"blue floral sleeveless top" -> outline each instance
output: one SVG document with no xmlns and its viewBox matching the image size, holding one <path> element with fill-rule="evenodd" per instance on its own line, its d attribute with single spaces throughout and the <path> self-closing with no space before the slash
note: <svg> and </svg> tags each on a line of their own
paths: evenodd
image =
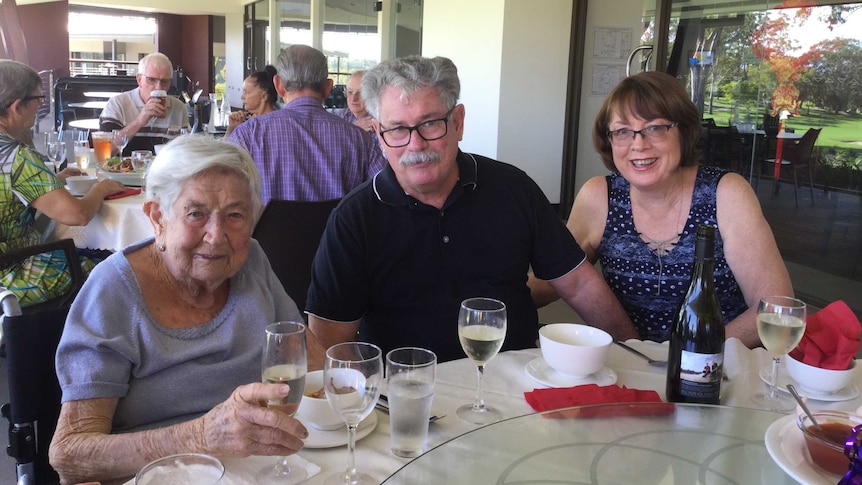
<svg viewBox="0 0 862 485">
<path fill-rule="evenodd" d="M 697 225 L 704 223 L 716 227 L 715 256 L 715 285 L 725 323 L 729 322 L 747 309 L 743 294 L 725 259 L 721 234 L 717 224 L 716 207 L 716 190 L 719 180 L 727 172 L 713 167 L 699 167 L 687 221 L 676 245 L 665 254 L 660 256 L 642 240 L 633 223 L 629 183 L 619 174 L 607 175 L 609 209 L 603 236 L 598 249 L 599 259 L 604 277 L 637 328 L 641 339 L 661 342 L 668 339 L 676 311 L 689 286 L 693 264 Z"/>
</svg>

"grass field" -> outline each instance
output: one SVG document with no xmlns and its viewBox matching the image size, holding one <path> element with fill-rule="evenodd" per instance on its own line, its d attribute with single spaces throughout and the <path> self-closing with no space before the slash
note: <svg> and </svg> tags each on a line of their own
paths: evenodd
<svg viewBox="0 0 862 485">
<path fill-rule="evenodd" d="M 862 149 L 862 114 L 832 113 L 813 106 L 803 106 L 799 111 L 799 116 L 794 116 L 788 119 L 786 127 L 792 129 L 796 132 L 803 132 L 810 128 L 822 128 L 815 146 L 824 147 L 832 147 L 854 149 Z M 729 126 L 731 117 L 731 106 L 720 102 L 713 102 L 713 114 L 705 113 L 704 118 L 713 117 L 718 126 Z M 760 125 L 763 119 L 763 113 L 752 114 L 752 120 Z"/>
</svg>

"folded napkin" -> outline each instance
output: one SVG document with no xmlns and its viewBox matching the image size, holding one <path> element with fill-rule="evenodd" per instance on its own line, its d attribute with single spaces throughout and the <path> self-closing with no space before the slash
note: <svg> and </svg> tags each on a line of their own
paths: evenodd
<svg viewBox="0 0 862 485">
<path fill-rule="evenodd" d="M 790 353 L 793 358 L 806 364 L 825 369 L 846 370 L 860 349 L 860 323 L 854 313 L 843 301 L 839 300 L 830 304 L 818 312 L 808 317 L 805 332 L 796 349 Z"/>
<path fill-rule="evenodd" d="M 614 385 L 606 386 L 599 386 L 595 384 L 589 384 L 565 388 L 543 388 L 524 393 L 525 398 L 534 410 L 539 412 L 569 407 L 617 403 L 654 403 L 654 405 L 614 406 L 605 407 L 600 406 L 581 408 L 574 410 L 568 410 L 558 413 L 553 417 L 585 417 L 606 416 L 671 414 L 674 410 L 674 404 L 663 402 L 657 392 L 650 390 L 631 389 Z"/>
<path fill-rule="evenodd" d="M 110 200 L 136 195 L 141 193 L 141 188 L 134 188 L 126 187 L 124 191 L 119 193 L 109 195 L 105 197 L 106 200 Z"/>
</svg>

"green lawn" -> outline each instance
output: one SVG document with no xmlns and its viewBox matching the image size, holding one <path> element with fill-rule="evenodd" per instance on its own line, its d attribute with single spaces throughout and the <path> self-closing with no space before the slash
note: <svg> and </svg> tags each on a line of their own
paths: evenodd
<svg viewBox="0 0 862 485">
<path fill-rule="evenodd" d="M 823 128 L 815 146 L 828 147 L 862 149 L 862 115 L 856 114 L 852 115 L 844 113 L 833 113 L 811 106 L 805 106 L 799 110 L 799 116 L 791 117 L 785 125 L 797 132 L 803 132 L 810 128 Z M 731 117 L 731 107 L 716 100 L 713 105 L 713 114 L 705 113 L 704 118 L 712 117 L 719 126 L 729 126 Z M 763 113 L 752 114 L 752 120 L 760 125 L 763 119 Z"/>
</svg>

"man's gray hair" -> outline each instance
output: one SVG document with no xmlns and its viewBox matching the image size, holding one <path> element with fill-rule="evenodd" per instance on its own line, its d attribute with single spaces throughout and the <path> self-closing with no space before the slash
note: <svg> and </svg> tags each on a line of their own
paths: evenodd
<svg viewBox="0 0 862 485">
<path fill-rule="evenodd" d="M 403 94 L 408 95 L 422 88 L 436 88 L 441 99 L 449 110 L 457 104 L 460 93 L 460 83 L 455 65 L 450 59 L 442 57 L 426 58 L 418 56 L 409 56 L 401 58 L 384 61 L 369 70 L 362 79 L 361 86 L 361 93 L 366 104 L 366 108 L 373 117 L 379 121 L 380 96 L 386 87 L 390 86 L 400 89 Z"/>
<path fill-rule="evenodd" d="M 323 95 L 326 88 L 329 74 L 327 57 L 321 52 L 307 45 L 296 44 L 289 46 L 282 50 L 277 59 L 276 66 L 280 80 L 284 89 L 289 92 L 305 89 L 311 89 Z"/>
<path fill-rule="evenodd" d="M 37 72 L 33 69 L 25 64 L 12 60 L 4 59 L 0 61 L 0 116 L 6 116 L 8 109 L 15 100 L 22 99 L 41 87 L 42 81 Z"/>
<path fill-rule="evenodd" d="M 158 52 L 145 55 L 139 62 L 138 67 L 138 73 L 144 75 L 145 75 L 146 69 L 149 65 L 159 65 L 167 67 L 168 72 L 173 70 L 171 60 L 165 55 Z"/>
<path fill-rule="evenodd" d="M 235 173 L 248 183 L 255 223 L 260 214 L 262 206 L 261 189 L 261 181 L 258 170 L 250 154 L 243 148 L 235 144 L 203 135 L 190 134 L 177 137 L 162 148 L 152 163 L 146 175 L 146 194 L 148 200 L 157 200 L 166 219 L 171 219 L 173 206 L 186 183 L 198 175 L 209 170 L 228 170 Z"/>
</svg>

